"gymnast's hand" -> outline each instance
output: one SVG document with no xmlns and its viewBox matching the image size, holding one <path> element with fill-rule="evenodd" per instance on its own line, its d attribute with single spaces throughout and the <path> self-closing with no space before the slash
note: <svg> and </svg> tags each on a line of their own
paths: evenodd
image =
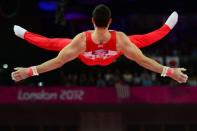
<svg viewBox="0 0 197 131">
<path fill-rule="evenodd" d="M 186 83 L 188 79 L 188 76 L 182 72 L 187 70 L 184 68 L 173 68 L 174 71 L 172 75 L 170 76 L 168 76 L 179 83 Z"/>
<path fill-rule="evenodd" d="M 31 77 L 28 75 L 28 68 L 18 67 L 13 69 L 15 69 L 15 71 L 11 73 L 12 80 L 16 81 L 14 82 L 19 82 L 20 81 L 29 78 L 27 77 Z"/>
</svg>

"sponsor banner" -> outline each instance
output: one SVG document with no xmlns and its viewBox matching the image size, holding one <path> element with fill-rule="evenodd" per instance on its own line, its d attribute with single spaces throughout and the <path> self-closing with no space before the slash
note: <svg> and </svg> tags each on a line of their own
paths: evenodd
<svg viewBox="0 0 197 131">
<path fill-rule="evenodd" d="M 28 87 L 24 88 L 4 87 L 0 87 L 0 104 L 119 104 L 123 103 L 134 104 L 197 104 L 197 87 L 129 87 L 123 89 L 110 88 L 82 87 L 72 87 L 68 88 L 60 87 L 36 88 L 32 88 Z"/>
<path fill-rule="evenodd" d="M 135 88 L 130 90 L 130 94 L 129 103 L 146 104 L 197 104 L 197 87 L 141 87 L 137 88 L 137 87 Z"/>
<path fill-rule="evenodd" d="M 34 88 L 25 87 L 21 88 L 10 88 L 12 87 L 2 88 L 1 86 L 0 91 L 0 104 L 31 104 L 35 103 L 58 104 L 104 104 L 113 104 L 117 101 L 116 98 L 116 94 L 114 89 L 101 89 L 90 87 L 80 87 L 82 88 L 76 87 L 66 88 L 54 87 L 50 87 L 41 89 L 36 87 Z"/>
</svg>

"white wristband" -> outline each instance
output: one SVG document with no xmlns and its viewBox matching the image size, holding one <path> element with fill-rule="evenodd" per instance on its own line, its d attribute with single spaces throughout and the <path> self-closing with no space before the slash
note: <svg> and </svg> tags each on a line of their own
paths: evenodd
<svg viewBox="0 0 197 131">
<path fill-rule="evenodd" d="M 161 74 L 162 77 L 165 77 L 169 68 L 169 67 L 164 66 Z"/>
<path fill-rule="evenodd" d="M 32 66 L 31 68 L 33 72 L 33 76 L 38 76 L 39 75 L 37 71 L 36 66 Z"/>
</svg>

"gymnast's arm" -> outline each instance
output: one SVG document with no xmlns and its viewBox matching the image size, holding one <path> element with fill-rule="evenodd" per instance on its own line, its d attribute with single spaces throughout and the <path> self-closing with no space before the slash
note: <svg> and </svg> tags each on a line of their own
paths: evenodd
<svg viewBox="0 0 197 131">
<path fill-rule="evenodd" d="M 85 51 L 85 43 L 83 39 L 83 34 L 80 34 L 76 36 L 69 45 L 64 48 L 59 52 L 58 56 L 53 59 L 50 60 L 40 65 L 36 66 L 37 70 L 39 74 L 42 73 L 50 71 L 58 68 L 62 66 L 66 63 L 73 60 L 78 57 L 78 55 Z"/>
<path fill-rule="evenodd" d="M 49 71 L 54 70 L 61 67 L 62 66 L 66 63 L 78 57 L 78 55 L 84 52 L 86 47 L 85 44 L 84 40 L 84 36 L 81 32 L 81 34 L 79 34 L 73 39 L 71 43 L 60 51 L 57 57 L 54 58 L 39 65 L 33 67 L 35 67 L 35 70 L 33 69 L 34 70 L 31 72 L 35 73 L 34 71 L 37 70 L 36 71 L 37 75 L 38 74 L 44 73 Z M 29 68 L 15 68 L 16 71 L 12 73 L 12 79 L 17 82 L 18 81 L 25 79 L 31 76 L 30 74 L 29 76 Z"/>
<path fill-rule="evenodd" d="M 162 73 L 164 68 L 164 66 L 156 62 L 156 61 L 145 56 L 138 47 L 135 46 L 137 45 L 132 44 L 128 38 L 124 33 L 119 32 L 117 41 L 120 41 L 121 44 L 117 44 L 119 45 L 120 49 L 128 59 L 135 61 L 136 63 L 145 68 L 158 73 Z M 181 72 L 186 70 L 183 68 L 173 68 L 173 73 L 170 77 L 180 83 L 185 83 L 189 77 L 185 74 Z"/>
</svg>

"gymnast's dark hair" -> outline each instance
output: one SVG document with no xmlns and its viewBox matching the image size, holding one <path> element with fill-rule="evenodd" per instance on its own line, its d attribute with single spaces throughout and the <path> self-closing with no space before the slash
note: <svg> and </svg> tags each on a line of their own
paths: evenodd
<svg viewBox="0 0 197 131">
<path fill-rule="evenodd" d="M 111 17 L 111 11 L 109 7 L 103 4 L 101 4 L 97 6 L 96 7 L 93 12 L 92 15 L 93 18 L 97 27 L 107 27 L 108 25 L 108 23 Z"/>
</svg>

